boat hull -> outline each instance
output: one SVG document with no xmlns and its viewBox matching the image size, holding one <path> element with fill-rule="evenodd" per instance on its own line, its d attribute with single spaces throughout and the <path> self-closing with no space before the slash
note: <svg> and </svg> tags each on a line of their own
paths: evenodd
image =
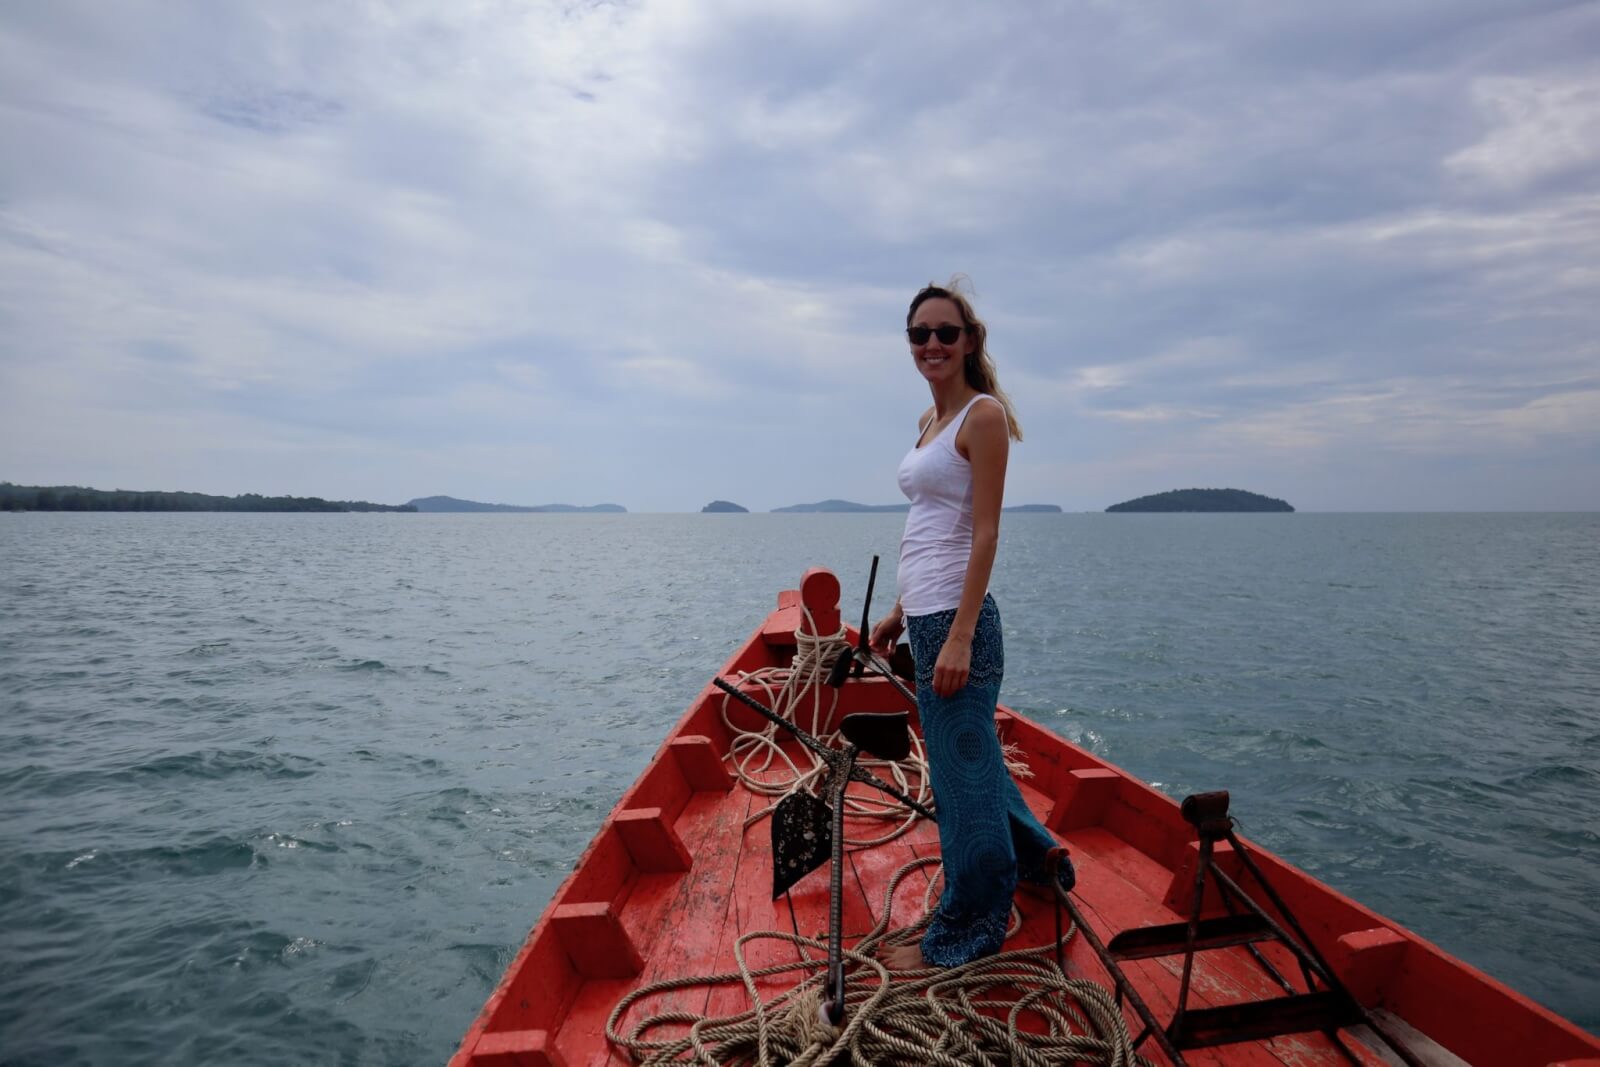
<svg viewBox="0 0 1600 1067">
<path fill-rule="evenodd" d="M 767 826 L 759 817 L 772 798 L 750 791 L 730 773 L 727 757 L 736 732 L 763 726 L 758 714 L 731 704 L 708 682 L 616 806 L 537 922 L 450 1062 L 453 1067 L 527 1067 L 630 1062 L 603 1034 L 614 1008 L 628 993 L 668 978 L 733 971 L 741 938 L 762 929 L 821 939 L 829 926 L 826 866 L 774 901 Z M 1244 846 L 1357 1002 L 1404 1039 L 1422 1063 L 1600 1065 L 1600 1040 L 1254 844 Z M 1029 806 L 1070 851 L 1079 877 L 1073 898 L 1085 920 L 1105 942 L 1120 932 L 1187 920 L 1202 848 L 1176 802 L 1140 780 L 1003 706 L 996 712 L 999 735 L 1028 768 L 1019 784 Z M 913 922 L 933 893 L 927 866 L 912 873 L 889 902 L 883 892 L 905 864 L 938 854 L 937 827 L 923 819 L 891 842 L 847 852 L 842 917 L 846 946 L 861 940 L 891 908 L 896 926 Z M 798 632 L 837 624 L 837 581 L 817 582 L 780 595 L 778 605 L 716 675 L 731 680 L 793 661 Z M 1341 1042 L 1363 1063 L 1397 1062 L 1368 1028 L 1357 1025 L 1338 1035 L 1295 1034 L 1187 1051 L 1188 1064 L 1349 1063 Z M 1283 991 L 1241 948 L 1197 955 L 1188 1004 L 1214 1006 L 1272 998 Z M 1171 1019 L 1178 997 L 1183 961 L 1168 956 L 1124 963 L 1128 979 L 1160 1020 Z M 748 1009 L 746 988 L 738 981 L 671 991 L 651 998 L 650 1008 L 724 1017 Z M 870 676 L 846 682 L 832 720 L 812 724 L 825 733 L 846 712 L 903 710 L 905 698 L 890 681 Z M 1056 917 L 1053 899 L 1018 894 L 1021 923 L 1005 948 L 1053 943 Z M 793 938 L 754 938 L 739 950 L 750 969 L 804 959 Z M 1082 937 L 1067 942 L 1066 973 L 1112 987 L 1107 970 Z M 799 980 L 790 972 L 756 982 L 759 994 L 773 997 Z M 1239 859 L 1225 842 L 1217 850 L 1218 867 L 1238 877 Z M 1293 959 L 1269 945 L 1266 956 L 1292 975 Z M 1212 887 L 1204 915 L 1225 914 Z M 1162 1063 L 1162 1052 L 1147 1042 L 1139 1052 Z M 1128 1011 L 1134 1034 L 1142 1024 Z"/>
</svg>

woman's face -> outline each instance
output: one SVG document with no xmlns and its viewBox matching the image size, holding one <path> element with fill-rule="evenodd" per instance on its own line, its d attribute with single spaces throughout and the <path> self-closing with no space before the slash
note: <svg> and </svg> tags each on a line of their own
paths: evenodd
<svg viewBox="0 0 1600 1067">
<path fill-rule="evenodd" d="M 963 376 L 965 356 L 973 349 L 974 340 L 965 328 L 957 305 L 952 300 L 933 296 L 918 306 L 911 319 L 910 328 L 961 327 L 961 333 L 950 343 L 941 342 L 936 332 L 930 334 L 924 344 L 911 343 L 911 350 L 917 367 L 927 381 L 936 382 Z"/>
</svg>

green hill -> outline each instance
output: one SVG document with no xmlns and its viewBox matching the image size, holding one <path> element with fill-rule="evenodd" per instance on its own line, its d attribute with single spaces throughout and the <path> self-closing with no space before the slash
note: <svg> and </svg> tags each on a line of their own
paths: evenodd
<svg viewBox="0 0 1600 1067">
<path fill-rule="evenodd" d="M 626 513 L 626 508 L 615 504 L 601 504 L 590 506 L 579 506 L 558 503 L 535 506 L 526 506 L 485 503 L 440 495 L 411 500 L 407 505 L 421 512 L 434 513 Z"/>
<path fill-rule="evenodd" d="M 1294 512 L 1294 508 L 1283 500 L 1237 489 L 1183 489 L 1154 494 L 1110 506 L 1106 512 L 1190 512 Z"/>
<path fill-rule="evenodd" d="M 24 486 L 0 481 L 0 511 L 196 511 L 219 512 L 413 512 L 418 509 L 410 505 L 384 505 L 361 501 L 332 501 L 315 497 L 263 496 L 251 493 L 229 497 L 181 491 L 156 491 L 104 490 L 75 486 Z"/>
</svg>

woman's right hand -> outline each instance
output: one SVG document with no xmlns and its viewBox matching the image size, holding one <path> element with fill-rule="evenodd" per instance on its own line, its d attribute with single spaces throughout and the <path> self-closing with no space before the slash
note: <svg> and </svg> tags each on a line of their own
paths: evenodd
<svg viewBox="0 0 1600 1067">
<path fill-rule="evenodd" d="M 869 647 L 878 654 L 886 658 L 892 655 L 896 642 L 905 629 L 904 616 L 897 611 L 881 619 L 872 629 L 869 636 Z"/>
</svg>

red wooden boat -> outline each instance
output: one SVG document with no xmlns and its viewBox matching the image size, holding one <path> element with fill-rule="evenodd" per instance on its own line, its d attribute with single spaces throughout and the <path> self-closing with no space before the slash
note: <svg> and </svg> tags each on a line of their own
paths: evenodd
<svg viewBox="0 0 1600 1067">
<path fill-rule="evenodd" d="M 1078 879 L 1071 895 L 1019 891 L 1017 924 L 994 977 L 967 998 L 966 1014 L 903 1000 L 888 1016 L 958 1018 L 926 1052 L 863 1043 L 879 1025 L 866 1017 L 899 990 L 927 1002 L 927 977 L 887 974 L 859 955 L 849 958 L 844 1030 L 812 1029 L 806 1062 L 1117 1062 L 1134 1040 L 1149 1063 L 1240 1064 L 1405 1063 L 1600 1067 L 1600 1040 L 1233 833 L 1222 795 L 1179 803 L 1003 706 L 997 714 L 1001 739 L 1026 768 L 1019 784 L 1028 803 L 1071 853 Z M 765 1004 L 762 1021 L 804 1027 L 816 1004 L 793 1007 L 802 982 L 825 995 L 825 940 L 830 927 L 830 864 L 775 898 L 766 811 L 782 788 L 749 785 L 807 765 L 800 741 L 772 729 L 781 750 L 764 769 L 743 745 L 767 726 L 762 716 L 708 683 L 617 806 L 549 904 L 451 1060 L 451 1067 L 574 1067 L 696 1052 L 686 1035 L 692 1017 L 750 1023 L 753 991 Z M 849 786 L 859 839 L 891 838 L 847 851 L 838 867 L 840 936 L 845 949 L 874 953 L 886 927 L 911 925 L 936 893 L 937 827 L 883 810 L 883 794 L 859 782 Z M 769 703 L 776 698 L 772 679 L 797 669 L 797 650 L 815 674 L 816 634 L 860 635 L 839 625 L 838 579 L 814 569 L 779 604 L 718 675 Z M 790 712 L 807 732 L 830 736 L 846 714 L 905 709 L 903 686 L 869 672 L 831 690 L 815 680 Z M 758 1046 L 735 1056 L 729 1031 L 704 1022 L 697 1033 L 701 1062 L 758 1058 Z M 984 1059 L 974 1047 L 1008 1035 L 1013 1045 Z M 720 974 L 724 980 L 660 989 L 657 982 Z M 608 1021 L 614 1036 L 658 1043 L 632 1051 L 607 1039 Z M 1081 921 L 1058 953 L 1057 921 Z M 1038 982 L 1068 1006 L 1054 1011 L 1033 989 Z M 1062 1042 L 1097 1025 L 1104 1033 L 1075 1047 Z M 906 791 L 928 796 L 914 773 L 898 777 Z"/>
</svg>

